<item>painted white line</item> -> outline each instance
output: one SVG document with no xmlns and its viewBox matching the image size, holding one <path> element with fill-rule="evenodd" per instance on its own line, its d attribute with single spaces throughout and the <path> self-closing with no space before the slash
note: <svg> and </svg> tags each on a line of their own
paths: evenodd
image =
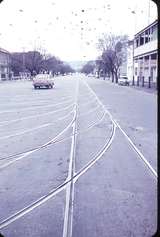
<svg viewBox="0 0 160 237">
<path fill-rule="evenodd" d="M 117 126 L 121 131 L 129 142 L 133 148 L 137 153 L 139 156 L 147 166 L 152 172 L 155 176 L 157 178 L 158 177 L 157 173 L 146 159 L 142 153 L 140 151 L 134 144 L 132 141 L 120 126 L 116 121 Z"/>
<path fill-rule="evenodd" d="M 70 230 L 72 230 L 73 207 L 74 193 L 74 185 L 72 186 L 72 190 L 71 195 L 72 195 L 71 199 L 68 197 L 70 196 L 69 191 L 71 191 L 71 186 L 70 184 L 70 188 L 68 184 L 72 182 L 72 184 L 76 182 L 78 179 L 79 178 L 98 161 L 109 148 L 112 143 L 115 136 L 116 126 L 117 125 L 113 124 L 112 129 L 112 134 L 109 140 L 92 160 L 84 167 L 72 177 L 72 175 L 70 175 L 70 179 L 67 178 L 64 182 L 56 188 L 52 190 L 46 195 L 43 196 L 31 204 L 22 209 L 16 213 L 10 216 L 4 220 L 0 223 L 0 229 L 1 229 L 7 226 L 33 210 L 47 201 L 51 198 L 53 197 L 66 188 L 67 188 L 66 193 L 66 199 L 69 203 L 69 200 L 71 200 L 73 201 L 69 204 L 72 206 L 70 216 L 71 214 L 70 225 Z M 68 219 L 67 214 L 69 211 L 69 207 L 67 204 L 66 209 L 66 213 L 65 211 L 66 218 L 64 224 L 65 225 L 63 231 L 64 234 L 68 234 L 66 233 L 72 234 L 72 232 L 68 232 L 67 227 L 67 221 Z M 70 171 L 72 167 L 71 161 L 70 164 Z M 72 155 L 73 153 L 73 147 L 72 149 Z M 70 235 L 66 237 L 71 237 L 71 235 Z"/>
<path fill-rule="evenodd" d="M 66 118 L 72 113 L 73 113 L 73 108 L 68 114 L 64 116 L 57 119 L 55 119 L 57 120 L 51 123 L 47 123 L 37 127 L 31 129 L 27 129 L 21 132 L 16 133 L 11 135 L 7 135 L 2 137 L 0 137 L 0 140 L 5 139 L 11 138 L 16 136 L 23 135 L 23 134 L 32 132 L 45 127 L 51 126 L 55 123 L 57 123 L 57 122 Z"/>
<path fill-rule="evenodd" d="M 30 102 L 39 103 L 43 102 L 47 104 L 50 103 L 50 102 L 52 98 L 45 99 L 41 100 L 36 99 L 32 98 L 34 99 L 28 99 L 28 97 L 26 102 L 20 102 L 16 101 L 18 102 L 14 101 L 13 103 L 13 99 L 11 102 L 2 103 L 4 104 L 1 103 L 1 106 L 6 106 L 4 107 L 8 106 L 6 107 L 11 106 L 15 106 L 15 104 L 18 105 L 28 105 Z M 65 97 L 61 97 L 61 101 L 66 100 L 72 99 L 72 96 L 69 96 Z M 32 104 L 32 106 L 36 106 L 38 105 Z"/>
<path fill-rule="evenodd" d="M 72 125 L 74 121 L 75 118 L 73 117 L 72 121 L 68 124 L 68 126 L 64 129 L 57 135 L 52 139 L 46 143 L 38 147 L 33 149 L 33 150 L 25 152 L 24 153 L 23 155 L 19 157 L 4 164 L 0 166 L 0 169 L 6 168 L 8 166 L 14 163 L 15 162 L 20 160 L 24 158 L 25 157 L 26 157 L 35 152 L 40 150 L 41 149 L 46 147 L 51 144 L 55 143 L 61 135 L 67 131 Z"/>
<path fill-rule="evenodd" d="M 67 237 L 72 236 L 72 217 L 73 199 L 74 195 L 73 190 L 73 186 L 74 186 L 72 181 L 67 185 L 66 194 L 66 204 L 64 220 L 63 233 L 63 237 Z M 70 159 L 69 169 L 68 176 L 67 180 L 71 180 L 73 176 L 74 172 L 74 163 L 75 155 L 76 137 L 76 126 L 74 121 L 73 128 L 72 142 L 71 146 Z"/>
<path fill-rule="evenodd" d="M 0 122 L 0 127 L 3 126 L 13 123 L 18 121 L 22 121 L 27 119 L 39 117 L 45 116 L 49 114 L 52 114 L 66 110 L 75 105 L 74 104 L 74 103 L 70 105 L 65 107 L 66 108 L 59 109 L 45 113 L 41 114 L 35 115 L 24 117 L 22 117 L 18 119 L 11 120 Z"/>
<path fill-rule="evenodd" d="M 109 148 L 111 145 L 115 137 L 116 129 L 117 127 L 114 122 L 112 125 L 112 134 L 109 140 L 98 153 L 95 157 L 91 159 L 92 160 L 88 162 L 81 170 L 76 173 L 74 180 L 75 183 L 79 178 L 80 177 L 85 173 L 98 161 L 99 161 L 99 160 Z"/>
<path fill-rule="evenodd" d="M 101 121 L 105 118 L 106 114 L 105 110 L 101 118 L 96 122 L 90 123 L 90 125 L 86 128 L 81 130 L 79 129 L 76 130 L 80 132 L 76 133 L 79 134 L 86 132 L 95 126 L 101 123 Z"/>
<path fill-rule="evenodd" d="M 10 135 L 8 135 L 0 137 L 0 140 L 2 140 L 10 138 L 17 136 L 22 135 L 26 133 L 32 132 L 37 130 L 51 125 L 51 123 L 46 123 L 48 124 L 44 124 L 40 126 L 30 129 L 22 130 L 24 131 L 20 132 Z"/>
<path fill-rule="evenodd" d="M 88 101 L 87 99 L 88 102 L 84 102 L 80 104 L 79 103 L 79 108 L 84 107 L 82 106 L 86 106 L 90 104 L 91 104 L 97 100 L 95 97 L 93 99 Z"/>
<path fill-rule="evenodd" d="M 63 185 L 61 185 L 55 189 L 50 191 L 50 193 L 42 197 L 31 204 L 27 206 L 23 209 L 22 209 L 16 213 L 15 213 L 1 222 L 0 225 L 0 229 L 1 229 L 7 226 L 13 222 L 17 220 L 33 210 L 41 205 L 58 194 L 59 193 L 66 188 L 66 186 L 62 184 Z"/>
<path fill-rule="evenodd" d="M 146 159 L 142 153 L 140 151 L 134 144 L 125 132 L 121 127 L 113 118 L 111 114 L 106 108 L 100 100 L 96 94 L 90 87 L 86 81 L 85 82 L 83 81 L 86 85 L 90 91 L 90 92 L 96 96 L 97 100 L 102 106 L 106 112 L 110 117 L 110 118 L 113 122 L 113 123 L 117 125 L 117 126 L 120 130 L 125 136 L 131 145 L 134 150 L 136 151 L 139 156 L 144 162 L 149 169 L 156 178 L 158 177 L 157 173 Z"/>
<path fill-rule="evenodd" d="M 68 183 L 66 191 L 66 202 L 64 219 L 63 232 L 63 237 L 72 237 L 72 228 L 73 212 L 73 208 L 74 190 L 74 184 L 72 179 L 74 174 L 75 168 L 75 153 L 76 147 L 77 127 L 76 122 L 77 124 L 77 114 L 78 106 L 77 102 L 78 98 L 79 82 L 79 80 L 78 80 L 76 89 L 75 98 L 76 103 L 75 110 L 75 118 L 74 122 L 72 126 L 72 140 L 70 154 L 70 160 L 68 174 L 67 180 L 72 180 L 70 181 L 72 182 Z"/>
<path fill-rule="evenodd" d="M 91 113 L 95 111 L 102 106 L 100 105 L 99 105 L 94 108 L 90 110 L 89 110 L 86 112 L 80 114 L 79 117 L 84 116 Z"/>
<path fill-rule="evenodd" d="M 0 111 L 0 114 L 7 113 L 14 113 L 23 111 L 32 110 L 40 108 L 40 109 L 43 108 L 41 109 L 51 107 L 56 107 L 56 106 L 72 102 L 73 101 L 69 100 L 67 101 L 58 103 L 50 105 L 44 105 L 38 106 L 34 106 L 22 109 L 14 110 L 8 110 Z"/>
</svg>

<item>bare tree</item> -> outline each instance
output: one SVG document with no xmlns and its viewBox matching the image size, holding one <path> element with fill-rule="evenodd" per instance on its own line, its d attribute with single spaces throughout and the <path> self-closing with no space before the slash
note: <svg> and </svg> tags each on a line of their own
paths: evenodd
<svg viewBox="0 0 160 237">
<path fill-rule="evenodd" d="M 95 62 L 94 61 L 90 61 L 88 62 L 82 67 L 81 72 L 86 74 L 93 73 L 95 66 Z"/>
<path fill-rule="evenodd" d="M 117 36 L 113 35 L 104 34 L 101 36 L 103 37 L 98 40 L 97 47 L 100 50 L 103 64 L 104 66 L 104 74 L 106 74 L 106 72 L 110 72 L 112 76 L 112 82 L 114 81 L 114 77 L 117 84 L 118 80 L 119 69 L 123 62 L 124 61 L 126 60 L 126 55 L 127 53 L 126 48 L 126 44 L 128 40 L 128 37 L 125 35 L 121 36 Z"/>
</svg>

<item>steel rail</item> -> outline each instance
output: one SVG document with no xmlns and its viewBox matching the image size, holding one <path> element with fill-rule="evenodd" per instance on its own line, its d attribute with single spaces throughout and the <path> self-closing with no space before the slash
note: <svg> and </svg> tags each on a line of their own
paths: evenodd
<svg viewBox="0 0 160 237">
<path fill-rule="evenodd" d="M 58 121 L 60 121 L 66 118 L 72 113 L 73 113 L 74 107 L 68 114 L 59 118 L 55 121 L 51 123 L 42 124 L 42 125 L 29 129 L 23 130 L 25 131 L 18 132 L 16 133 L 11 135 L 7 135 L 0 137 L 0 140 L 5 139 L 11 138 L 17 136 L 22 135 L 26 133 L 29 133 L 42 128 L 45 127 L 51 126 Z"/>
<path fill-rule="evenodd" d="M 102 106 L 106 112 L 109 116 L 110 118 L 116 125 L 125 137 L 131 146 L 138 156 L 144 163 L 149 170 L 153 175 L 153 177 L 157 179 L 158 178 L 158 174 L 157 173 L 153 168 L 151 165 L 144 156 L 141 151 L 137 148 L 129 137 L 121 127 L 119 123 L 113 118 L 112 114 L 111 114 L 100 100 L 96 94 L 91 88 L 86 81 L 84 82 L 83 80 L 83 82 L 87 87 L 92 94 L 96 96 L 97 100 Z"/>
<path fill-rule="evenodd" d="M 1 126 L 5 126 L 7 125 L 18 121 L 22 121 L 27 119 L 39 117 L 45 116 L 49 114 L 52 114 L 63 111 L 68 109 L 74 105 L 74 103 L 70 105 L 65 107 L 66 108 L 59 109 L 45 113 L 38 115 L 40 114 L 36 115 L 33 115 L 25 117 L 24 117 L 17 119 L 13 120 L 9 120 L 1 122 L 0 123 L 0 128 Z"/>
<path fill-rule="evenodd" d="M 77 133 L 76 135 L 77 129 L 77 120 L 78 110 L 78 106 L 77 99 L 78 101 L 79 83 L 79 79 L 77 82 L 75 94 L 75 105 L 76 103 L 74 114 L 75 119 L 72 125 L 72 138 L 70 154 L 70 160 L 69 164 L 68 175 L 67 180 L 72 180 L 67 184 L 66 189 L 66 202 L 64 218 L 63 231 L 63 237 L 71 237 L 72 235 L 72 229 L 73 211 L 74 192 L 74 187 L 73 178 L 75 171 L 75 165 L 76 153 L 77 137 Z"/>
<path fill-rule="evenodd" d="M 0 229 L 2 229 L 12 223 L 25 215 L 41 205 L 50 199 L 55 196 L 63 190 L 64 190 L 69 183 L 74 181 L 75 182 L 87 171 L 91 168 L 92 168 L 95 163 L 100 159 L 109 148 L 111 145 L 113 141 L 115 135 L 116 127 L 115 123 L 112 123 L 112 132 L 110 137 L 100 151 L 93 157 L 91 161 L 86 164 L 81 170 L 76 173 L 68 180 L 67 179 L 61 184 L 52 190 L 47 194 L 41 197 L 40 198 L 24 208 L 13 214 L 0 222 Z"/>
<path fill-rule="evenodd" d="M 41 109 L 42 108 L 55 107 L 59 105 L 65 104 L 71 102 L 72 102 L 71 98 L 70 100 L 63 102 L 55 103 L 57 104 L 48 105 L 34 106 L 22 109 L 18 109 L 18 113 L 19 112 L 23 111 L 32 110 L 39 108 Z M 6 110 L 4 111 L 0 111 L 0 114 L 7 113 L 13 113 L 17 112 L 17 110 Z"/>
<path fill-rule="evenodd" d="M 27 104 L 28 106 L 28 102 L 33 102 L 33 101 L 33 100 L 34 99 L 29 100 L 28 99 L 27 97 L 27 102 L 16 102 L 14 101 L 14 104 L 10 104 L 9 105 L 7 101 L 7 106 L 15 105 L 15 102 L 17 106 L 17 103 L 19 105 L 23 105 Z M 35 100 L 34 100 L 34 102 L 38 103 L 41 102 L 46 102 L 46 103 L 50 102 L 50 99 L 39 100 L 37 99 Z M 64 99 L 62 100 L 68 99 L 73 97 L 70 96 L 65 97 L 67 98 L 63 97 Z M 6 108 L 6 102 L 5 104 L 1 104 L 3 107 L 5 105 Z M 34 105 L 32 106 L 38 106 L 36 105 L 32 104 Z M 13 101 L 11 102 L 12 103 L 13 103 Z"/>
<path fill-rule="evenodd" d="M 79 113 L 79 117 L 84 116 L 93 112 L 97 110 L 102 106 L 100 105 L 96 106 L 96 107 L 92 109 L 87 111 L 88 112 L 84 112 L 80 114 Z"/>
<path fill-rule="evenodd" d="M 44 145 L 37 147 L 32 148 L 34 149 L 30 149 L 26 151 L 24 151 L 20 153 L 12 154 L 12 155 L 0 158 L 0 160 L 6 160 L 14 158 L 14 157 L 28 153 L 28 155 L 30 155 L 29 151 L 30 152 L 34 150 L 39 151 L 35 149 L 40 148 L 39 150 L 43 148 L 45 148 L 54 144 L 58 144 L 57 143 L 65 141 L 71 138 L 72 136 L 73 135 L 69 136 L 68 136 L 64 138 L 55 140 L 49 143 L 45 146 Z M 106 113 L 104 111 L 104 114 L 102 116 L 98 121 L 91 124 L 90 125 L 89 127 L 82 130 L 78 129 L 77 128 L 77 132 L 75 134 L 79 135 L 80 134 L 87 132 L 95 126 L 101 123 L 101 122 L 105 117 Z M 0 167 L 1 169 L 1 165 Z"/>
<path fill-rule="evenodd" d="M 33 149 L 31 149 L 25 152 L 21 153 L 15 155 L 8 156 L 7 159 L 13 158 L 13 156 L 15 157 L 16 156 L 23 155 L 19 157 L 14 159 L 15 160 L 12 160 L 0 166 L 0 169 L 4 168 L 13 163 L 33 153 L 40 150 L 40 149 L 45 148 L 51 144 L 55 142 L 56 142 L 57 139 L 71 127 L 73 123 L 75 118 L 73 117 L 72 121 L 68 124 L 68 126 L 64 129 L 57 135 L 49 141 L 46 143 Z M 7 158 L 2 158 L 1 157 L 1 161 L 3 159 L 3 160 Z"/>
</svg>

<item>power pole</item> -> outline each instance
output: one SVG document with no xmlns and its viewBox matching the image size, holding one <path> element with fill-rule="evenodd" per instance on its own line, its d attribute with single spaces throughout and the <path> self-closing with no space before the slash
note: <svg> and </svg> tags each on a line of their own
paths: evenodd
<svg viewBox="0 0 160 237">
<path fill-rule="evenodd" d="M 150 23 L 150 0 L 149 0 L 148 5 L 148 26 Z"/>
<path fill-rule="evenodd" d="M 23 77 L 25 74 L 25 47 L 23 47 Z"/>
</svg>

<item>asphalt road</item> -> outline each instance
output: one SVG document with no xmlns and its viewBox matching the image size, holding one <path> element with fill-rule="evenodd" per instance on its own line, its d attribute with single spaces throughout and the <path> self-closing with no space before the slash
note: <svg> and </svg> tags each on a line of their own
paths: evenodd
<svg viewBox="0 0 160 237">
<path fill-rule="evenodd" d="M 157 99 L 156 94 L 152 94 L 142 91 L 138 91 L 128 87 L 119 86 L 103 80 L 92 78 L 88 78 L 82 75 L 55 77 L 55 88 L 34 90 L 31 81 L 11 82 L 0 83 L 0 233 L 6 237 L 52 237 L 132 237 L 148 237 L 153 236 L 157 229 L 157 120 Z"/>
</svg>

